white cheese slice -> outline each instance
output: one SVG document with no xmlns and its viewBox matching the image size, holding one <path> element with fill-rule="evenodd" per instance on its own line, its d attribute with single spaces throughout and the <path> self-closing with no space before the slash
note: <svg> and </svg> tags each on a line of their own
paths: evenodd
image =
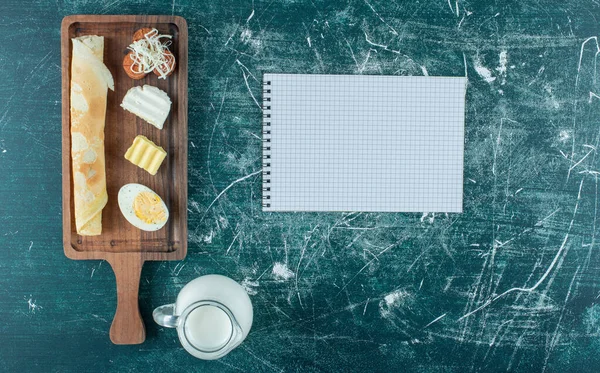
<svg viewBox="0 0 600 373">
<path fill-rule="evenodd" d="M 132 113 L 158 128 L 162 129 L 165 121 L 170 111 L 171 105 L 171 101 L 167 93 L 154 86 L 145 85 L 142 87 L 138 86 L 130 89 L 126 94 L 121 105 L 126 110 Z"/>
</svg>

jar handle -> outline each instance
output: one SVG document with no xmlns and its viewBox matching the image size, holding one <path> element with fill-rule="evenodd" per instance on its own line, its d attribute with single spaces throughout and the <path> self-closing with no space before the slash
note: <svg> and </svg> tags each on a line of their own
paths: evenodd
<svg viewBox="0 0 600 373">
<path fill-rule="evenodd" d="M 164 327 L 173 328 L 177 327 L 179 317 L 174 314 L 175 310 L 175 303 L 169 304 L 158 307 L 153 311 L 153 318 L 156 323 Z"/>
</svg>

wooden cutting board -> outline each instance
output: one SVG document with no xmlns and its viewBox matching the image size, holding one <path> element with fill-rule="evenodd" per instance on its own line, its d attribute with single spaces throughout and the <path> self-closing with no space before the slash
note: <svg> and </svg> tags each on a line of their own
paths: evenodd
<svg viewBox="0 0 600 373">
<path fill-rule="evenodd" d="M 117 288 L 117 309 L 110 331 L 110 337 L 114 344 L 138 344 L 145 340 L 145 331 L 138 307 L 138 291 L 142 265 L 146 260 L 182 260 L 187 254 L 187 129 L 188 42 L 187 23 L 182 17 L 168 16 L 75 15 L 63 18 L 61 30 L 62 74 L 62 171 L 63 209 L 63 239 L 65 255 L 72 259 L 103 259 L 108 261 L 115 272 Z M 98 236 L 78 236 L 75 229 L 71 158 L 70 117 L 70 78 L 72 43 L 70 39 L 83 35 L 98 35 L 104 37 L 104 62 L 113 75 L 115 82 L 115 92 L 108 91 L 105 131 L 106 176 L 108 196 L 108 202 L 102 213 L 102 234 Z M 135 31 L 144 27 L 157 28 L 161 33 L 173 35 L 170 50 L 175 54 L 177 66 L 174 73 L 165 80 L 151 74 L 140 80 L 133 80 L 127 76 L 121 65 Z M 154 232 L 144 232 L 128 223 L 119 210 L 116 196 L 123 185 L 134 182 L 148 186 L 163 198 L 171 214 L 164 228 Z M 171 111 L 163 129 L 159 130 L 120 107 L 123 97 L 131 87 L 149 84 L 166 91 L 172 102 Z M 165 149 L 167 156 L 157 174 L 153 176 L 124 159 L 124 154 L 137 135 L 144 135 Z"/>
</svg>

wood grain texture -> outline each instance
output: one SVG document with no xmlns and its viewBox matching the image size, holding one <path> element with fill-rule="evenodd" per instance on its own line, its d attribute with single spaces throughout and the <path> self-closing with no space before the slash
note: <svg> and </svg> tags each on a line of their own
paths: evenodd
<svg viewBox="0 0 600 373">
<path fill-rule="evenodd" d="M 116 275 L 118 300 L 117 311 L 110 332 L 111 341 L 118 344 L 142 343 L 146 337 L 137 304 L 139 280 L 143 262 L 147 260 L 182 260 L 187 251 L 187 24 L 183 18 L 167 16 L 118 16 L 74 15 L 63 18 L 61 32 L 62 67 L 63 189 L 63 232 L 64 252 L 70 259 L 106 259 L 111 265 Z M 104 37 L 104 62 L 112 73 L 115 81 L 115 91 L 108 93 L 105 130 L 105 146 L 108 202 L 103 211 L 103 223 L 102 234 L 98 236 L 81 236 L 76 233 L 74 218 L 74 200 L 72 196 L 72 181 L 70 131 L 70 83 L 71 39 L 83 35 L 98 35 Z M 143 79 L 135 81 L 129 78 L 122 67 L 122 62 L 135 31 L 145 27 L 155 27 L 162 33 L 172 35 L 170 48 L 176 57 L 178 65 L 174 73 L 166 79 L 159 79 L 155 74 L 149 74 Z M 145 232 L 128 223 L 120 212 L 117 200 L 118 191 L 124 185 L 133 182 L 143 184 L 154 190 L 165 202 L 171 214 L 164 228 L 153 232 Z M 162 131 L 119 107 L 123 98 L 131 87 L 144 84 L 156 86 L 169 94 L 172 102 L 172 108 Z M 167 157 L 155 176 L 127 161 L 123 155 L 138 134 L 145 135 L 167 151 Z"/>
</svg>

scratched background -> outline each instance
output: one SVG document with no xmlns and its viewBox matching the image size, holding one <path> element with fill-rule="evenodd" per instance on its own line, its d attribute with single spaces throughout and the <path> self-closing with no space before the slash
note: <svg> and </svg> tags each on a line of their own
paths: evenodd
<svg viewBox="0 0 600 373">
<path fill-rule="evenodd" d="M 474 372 L 478 371 L 561 372 L 597 372 L 600 362 L 600 260 L 597 236 L 600 106 L 597 66 L 600 5 L 592 1 L 509 1 L 499 4 L 459 0 L 387 1 L 378 0 L 332 1 L 62 1 L 4 0 L 0 6 L 0 61 L 3 83 L 0 93 L 0 370 L 32 372 L 130 371 L 281 372 Z M 116 303 L 114 276 L 108 264 L 96 261 L 71 261 L 64 257 L 61 244 L 60 107 L 60 20 L 67 14 L 178 14 L 189 22 L 189 254 L 183 262 L 146 263 L 141 279 L 140 304 L 149 337 L 140 346 L 113 346 L 107 335 Z M 263 213 L 261 207 L 260 81 L 262 72 L 468 76 L 463 214 Z M 220 361 L 206 362 L 194 359 L 179 347 L 175 331 L 158 328 L 151 320 L 152 308 L 173 301 L 183 285 L 197 276 L 216 272 L 237 279 L 250 293 L 255 309 L 255 324 L 245 344 Z"/>
</svg>

